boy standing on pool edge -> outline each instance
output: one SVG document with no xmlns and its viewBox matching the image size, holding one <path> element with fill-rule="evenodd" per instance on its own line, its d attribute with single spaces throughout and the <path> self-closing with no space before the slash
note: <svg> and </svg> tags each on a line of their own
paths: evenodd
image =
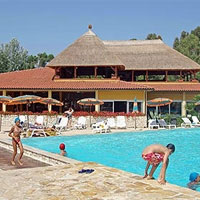
<svg viewBox="0 0 200 200">
<path fill-rule="evenodd" d="M 166 182 L 165 178 L 166 170 L 168 166 L 169 162 L 169 157 L 175 150 L 175 146 L 172 144 L 168 144 L 166 147 L 160 144 L 155 144 L 148 146 L 143 150 L 142 157 L 144 160 L 148 161 L 148 162 L 145 169 L 145 174 L 143 178 L 152 179 L 154 179 L 153 176 L 154 173 L 161 161 L 162 162 L 163 162 L 159 177 L 158 178 L 158 182 L 161 184 L 165 184 Z M 150 165 L 152 165 L 152 167 L 150 172 L 148 175 L 148 170 Z"/>
</svg>

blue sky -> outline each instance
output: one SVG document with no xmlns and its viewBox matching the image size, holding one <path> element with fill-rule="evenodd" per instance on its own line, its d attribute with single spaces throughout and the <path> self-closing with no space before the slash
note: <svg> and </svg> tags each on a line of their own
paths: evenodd
<svg viewBox="0 0 200 200">
<path fill-rule="evenodd" d="M 52 53 L 55 55 L 59 53 L 75 40 L 88 30 L 88 24 L 92 24 L 94 32 L 103 40 L 128 40 L 132 38 L 143 39 L 150 33 L 160 34 L 167 45 L 172 46 L 175 37 L 180 35 L 183 30 L 190 32 L 193 29 L 200 25 L 200 0 L 0 0 L 0 43 L 7 43 L 13 38 L 17 38 L 22 46 L 29 51 L 29 54 L 36 54 L 42 52 Z"/>
</svg>

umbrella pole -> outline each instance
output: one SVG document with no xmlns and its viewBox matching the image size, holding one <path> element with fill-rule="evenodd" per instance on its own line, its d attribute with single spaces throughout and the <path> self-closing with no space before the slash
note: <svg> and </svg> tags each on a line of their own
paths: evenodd
<svg viewBox="0 0 200 200">
<path fill-rule="evenodd" d="M 27 125 L 27 129 L 29 129 L 29 121 L 28 108 L 28 101 L 26 105 L 27 116 L 27 120 L 28 124 Z"/>
<path fill-rule="evenodd" d="M 90 112 L 89 110 L 90 118 L 90 128 L 91 126 L 91 104 L 90 107 Z"/>
<path fill-rule="evenodd" d="M 136 112 L 135 114 L 135 130 L 136 128 Z"/>
<path fill-rule="evenodd" d="M 0 122 L 0 130 L 1 132 L 2 120 L 2 115 L 1 113 Z"/>
</svg>

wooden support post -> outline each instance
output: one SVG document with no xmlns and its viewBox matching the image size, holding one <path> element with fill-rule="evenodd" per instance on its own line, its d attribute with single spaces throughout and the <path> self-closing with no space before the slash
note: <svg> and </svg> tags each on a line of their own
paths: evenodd
<svg viewBox="0 0 200 200">
<path fill-rule="evenodd" d="M 180 110 L 182 110 L 181 114 L 182 116 L 186 116 L 186 94 L 187 93 L 183 92 L 182 105 L 182 109 Z"/>
<path fill-rule="evenodd" d="M 148 80 L 148 71 L 146 69 L 146 83 Z"/>
<path fill-rule="evenodd" d="M 115 68 L 115 76 L 117 79 L 118 75 L 118 70 L 116 66 Z"/>
<path fill-rule="evenodd" d="M 94 70 L 94 75 L 96 79 L 97 76 L 97 67 L 95 67 Z"/>
<path fill-rule="evenodd" d="M 5 112 L 6 112 L 6 104 L 3 103 L 2 106 L 2 111 Z M 6 96 L 6 92 L 8 91 L 4 90 L 3 91 L 3 96 Z"/>
<path fill-rule="evenodd" d="M 132 82 L 134 82 L 134 71 L 132 69 Z"/>
<path fill-rule="evenodd" d="M 95 110 L 96 112 L 100 112 L 100 105 L 95 105 Z M 96 90 L 95 93 L 95 97 L 97 100 L 99 95 L 98 94 L 98 90 Z"/>
<path fill-rule="evenodd" d="M 196 81 L 196 71 L 194 71 L 194 78 Z"/>
<path fill-rule="evenodd" d="M 74 78 L 77 78 L 77 67 L 74 67 Z"/>
<path fill-rule="evenodd" d="M 62 98 L 62 93 L 63 92 L 59 91 L 59 101 L 61 101 L 62 103 L 63 99 L 62 100 L 63 96 Z M 62 113 L 62 106 L 59 106 L 59 113 Z"/>
<path fill-rule="evenodd" d="M 165 71 L 165 81 L 168 82 L 168 71 Z"/>
<path fill-rule="evenodd" d="M 23 108 L 21 103 L 20 106 L 20 112 L 22 112 L 22 108 Z M 22 90 L 21 92 L 20 90 L 20 96 L 24 95 L 23 94 Z M 17 104 L 17 106 L 18 106 L 18 105 Z"/>
<path fill-rule="evenodd" d="M 182 70 L 180 70 L 180 77 L 182 80 Z"/>
<path fill-rule="evenodd" d="M 50 90 L 48 90 L 48 98 L 52 98 L 52 91 Z M 52 110 L 52 105 L 50 104 L 48 104 L 48 112 L 51 112 Z"/>
</svg>

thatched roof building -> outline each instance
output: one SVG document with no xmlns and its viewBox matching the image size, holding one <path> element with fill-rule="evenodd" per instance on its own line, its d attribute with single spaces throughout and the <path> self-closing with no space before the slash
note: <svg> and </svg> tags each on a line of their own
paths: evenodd
<svg viewBox="0 0 200 200">
<path fill-rule="evenodd" d="M 108 50 L 108 49 L 100 39 L 89 29 L 89 31 L 87 32 L 78 39 L 72 44 L 54 58 L 47 66 L 52 67 L 60 67 L 69 66 L 67 67 L 76 66 L 82 67 L 86 66 L 88 67 L 91 66 L 120 66 L 124 69 L 124 66 L 120 59 L 113 53 Z"/>
<path fill-rule="evenodd" d="M 157 69 L 164 70 L 190 70 L 200 69 L 200 67 L 197 63 L 170 47 L 165 44 L 160 40 L 143 40 L 145 41 L 137 40 L 130 40 L 128 41 L 103 41 L 104 45 L 122 61 L 125 66 L 125 70 L 159 70 Z"/>
<path fill-rule="evenodd" d="M 143 40 L 145 41 L 138 40 L 116 41 L 102 41 L 96 34 L 91 31 L 91 27 L 89 27 L 89 31 L 84 34 L 73 43 L 54 58 L 47 66 L 52 67 L 75 67 L 108 66 L 117 66 L 122 69 L 129 70 L 196 70 L 200 70 L 200 66 L 197 63 L 170 47 L 165 44 L 160 40 Z"/>
</svg>

